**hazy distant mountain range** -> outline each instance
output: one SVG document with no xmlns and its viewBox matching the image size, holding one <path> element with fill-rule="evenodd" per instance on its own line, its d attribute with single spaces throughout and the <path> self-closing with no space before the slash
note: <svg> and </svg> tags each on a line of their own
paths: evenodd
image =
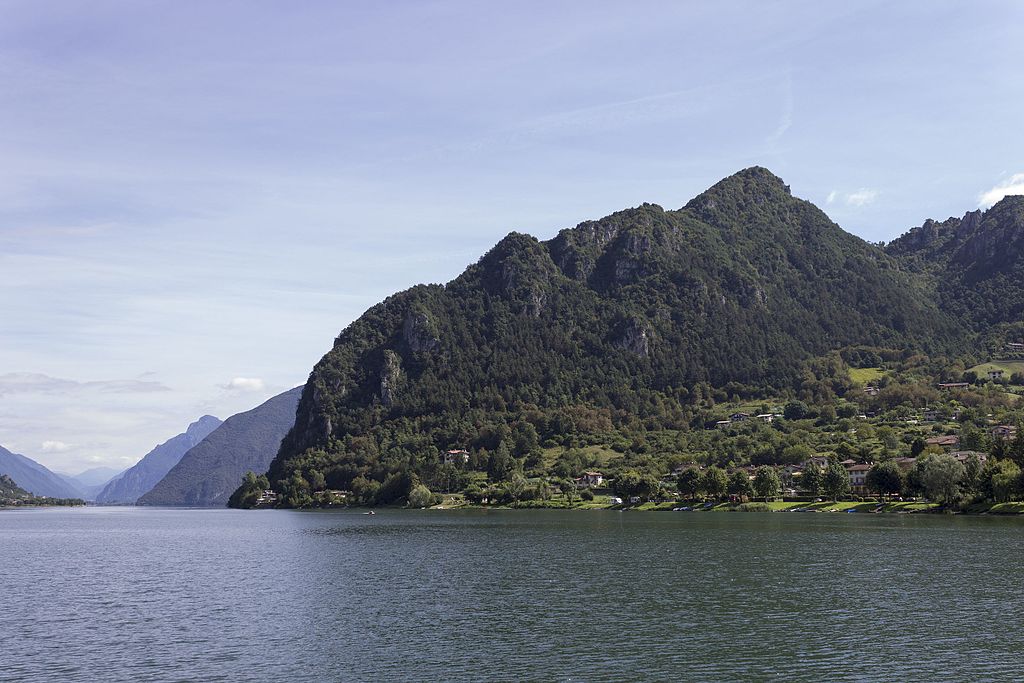
<svg viewBox="0 0 1024 683">
<path fill-rule="evenodd" d="M 294 422 L 296 407 L 303 388 L 298 387 L 270 399 L 252 410 L 230 417 L 200 443 L 187 452 L 160 482 L 138 500 L 139 505 L 224 506 L 246 471 L 261 473 L 266 471 L 277 452 L 282 439 Z"/>
<path fill-rule="evenodd" d="M 186 431 L 159 445 L 146 455 L 136 464 L 105 485 L 103 489 L 96 497 L 96 502 L 102 504 L 134 504 L 138 498 L 147 492 L 167 474 L 191 448 L 200 442 L 223 423 L 218 418 L 206 415 L 190 425 Z"/>
<path fill-rule="evenodd" d="M 76 485 L 31 459 L 22 455 L 13 453 L 0 446 L 0 474 L 6 474 L 23 489 L 37 496 L 44 496 L 56 498 L 78 498 L 83 497 L 83 493 Z"/>
</svg>

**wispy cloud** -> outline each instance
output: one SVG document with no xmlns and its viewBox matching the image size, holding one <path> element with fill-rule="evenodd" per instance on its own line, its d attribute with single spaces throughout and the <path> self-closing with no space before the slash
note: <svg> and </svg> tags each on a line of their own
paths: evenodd
<svg viewBox="0 0 1024 683">
<path fill-rule="evenodd" d="M 872 189 L 866 188 L 862 188 L 846 195 L 845 200 L 848 205 L 858 207 L 867 205 L 873 203 L 877 197 L 879 191 Z"/>
<path fill-rule="evenodd" d="M 873 203 L 878 195 L 878 191 L 870 188 L 861 188 L 852 192 L 841 192 L 834 189 L 830 191 L 826 198 L 826 204 L 832 205 L 839 200 L 851 207 L 861 207 Z"/>
<path fill-rule="evenodd" d="M 59 452 L 64 452 L 70 449 L 70 445 L 62 441 L 56 440 L 48 440 L 41 443 L 41 450 L 48 453 Z"/>
<path fill-rule="evenodd" d="M 990 207 L 1008 195 L 1024 195 L 1024 173 L 1018 173 L 987 191 L 980 194 L 978 200 L 980 208 L 988 208 Z"/>
<path fill-rule="evenodd" d="M 127 380 L 103 380 L 82 382 L 74 380 L 54 377 L 39 373 L 8 373 L 0 376 L 0 396 L 10 394 L 63 394 L 81 391 L 95 390 L 105 393 L 149 393 L 170 391 L 169 387 L 155 381 Z"/>
<path fill-rule="evenodd" d="M 226 384 L 222 388 L 232 391 L 262 391 L 265 387 L 264 381 L 260 378 L 234 377 Z"/>
</svg>

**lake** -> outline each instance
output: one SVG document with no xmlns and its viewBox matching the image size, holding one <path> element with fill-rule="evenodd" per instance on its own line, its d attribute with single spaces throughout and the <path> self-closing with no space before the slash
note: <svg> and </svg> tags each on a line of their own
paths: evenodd
<svg viewBox="0 0 1024 683">
<path fill-rule="evenodd" d="M 83 508 L 0 511 L 0 679 L 16 681 L 439 680 L 788 680 L 1020 680 L 1024 642 L 1021 632 L 1024 519 L 893 515 L 746 513 L 637 513 L 605 511 L 436 511 L 322 512 Z"/>
</svg>

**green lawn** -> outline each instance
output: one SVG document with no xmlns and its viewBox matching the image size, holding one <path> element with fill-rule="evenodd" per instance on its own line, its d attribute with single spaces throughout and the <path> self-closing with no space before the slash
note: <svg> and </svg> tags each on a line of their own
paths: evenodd
<svg viewBox="0 0 1024 683">
<path fill-rule="evenodd" d="M 1002 370 L 1007 378 L 1014 373 L 1024 373 L 1024 361 L 995 361 L 987 363 L 982 363 L 969 369 L 976 373 L 979 378 L 987 378 L 987 372 L 995 370 Z"/>
<path fill-rule="evenodd" d="M 586 456 L 595 458 L 597 462 L 596 467 L 606 467 L 613 460 L 618 459 L 623 457 L 623 455 L 607 446 L 601 445 L 584 446 L 580 449 Z M 563 446 L 555 446 L 555 447 L 543 449 L 543 455 L 542 455 L 544 466 L 549 469 L 553 467 L 558 458 L 565 450 Z"/>
<path fill-rule="evenodd" d="M 881 378 L 886 372 L 881 368 L 876 367 L 874 368 L 850 368 L 849 373 L 850 379 L 857 384 L 867 384 Z"/>
</svg>

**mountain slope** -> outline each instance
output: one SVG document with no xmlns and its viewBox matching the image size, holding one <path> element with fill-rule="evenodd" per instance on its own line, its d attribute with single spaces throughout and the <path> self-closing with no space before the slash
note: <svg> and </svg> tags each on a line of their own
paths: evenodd
<svg viewBox="0 0 1024 683">
<path fill-rule="evenodd" d="M 270 399 L 256 408 L 229 418 L 201 442 L 188 451 L 160 482 L 138 500 L 139 505 L 224 506 L 246 472 L 265 472 L 277 452 L 283 437 L 294 423 L 296 408 L 302 389 L 298 387 Z"/>
<path fill-rule="evenodd" d="M 218 418 L 208 415 L 189 425 L 186 431 L 159 445 L 133 466 L 107 484 L 95 499 L 98 504 L 132 504 L 161 480 L 186 452 L 201 441 L 222 423 Z"/>
<path fill-rule="evenodd" d="M 807 373 L 809 360 L 846 346 L 865 344 L 946 354 L 962 344 L 963 328 L 934 304 L 925 288 L 879 248 L 844 232 L 811 203 L 792 197 L 787 186 L 765 169 L 751 168 L 723 180 L 677 212 L 647 204 L 564 230 L 547 243 L 513 232 L 447 286 L 419 286 L 388 298 L 347 327 L 310 375 L 294 423 L 270 469 L 270 480 L 295 502 L 319 488 L 349 488 L 357 478 L 381 482 L 404 471 L 428 478 L 438 469 L 438 449 L 468 447 L 494 452 L 501 444 L 613 430 L 626 425 L 683 429 L 696 419 L 694 405 L 713 385 L 743 396 L 823 380 Z"/>
<path fill-rule="evenodd" d="M 17 485 L 15 481 L 5 474 L 0 474 L 0 505 L 5 501 L 20 501 L 30 498 L 31 494 Z"/>
<path fill-rule="evenodd" d="M 23 489 L 37 496 L 44 496 L 56 498 L 79 498 L 82 494 L 76 487 L 42 465 L 22 455 L 13 453 L 0 446 L 0 474 L 8 475 L 12 479 Z"/>
<path fill-rule="evenodd" d="M 930 219 L 887 245 L 886 251 L 903 262 L 905 267 L 928 277 L 940 306 L 945 310 L 970 322 L 975 329 L 983 330 L 989 326 L 1005 323 L 1018 323 L 1024 319 L 1024 196 L 1007 196 L 985 212 L 973 211 L 959 219 L 951 218 L 940 223 Z"/>
</svg>

